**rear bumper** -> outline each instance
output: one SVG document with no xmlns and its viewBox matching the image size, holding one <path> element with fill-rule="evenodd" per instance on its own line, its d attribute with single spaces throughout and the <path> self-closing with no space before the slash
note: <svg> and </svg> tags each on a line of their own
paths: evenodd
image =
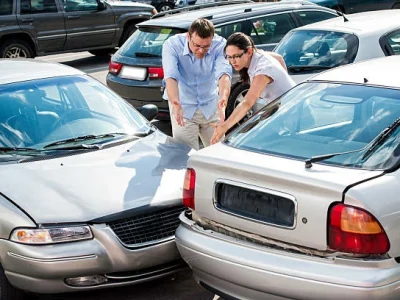
<svg viewBox="0 0 400 300">
<path fill-rule="evenodd" d="M 203 229 L 181 214 L 181 223 L 176 232 L 176 240 L 179 251 L 186 262 L 191 266 L 196 280 L 204 286 L 222 295 L 237 299 L 274 299 L 278 296 L 284 299 L 300 299 L 309 300 L 332 299 L 400 299 L 400 266 L 392 259 L 376 262 L 356 262 L 343 259 L 332 259 L 307 256 L 269 248 Z"/>
</svg>

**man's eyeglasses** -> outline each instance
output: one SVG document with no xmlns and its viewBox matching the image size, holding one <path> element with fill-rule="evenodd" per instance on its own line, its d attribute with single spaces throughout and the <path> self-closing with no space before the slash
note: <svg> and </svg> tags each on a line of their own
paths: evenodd
<svg viewBox="0 0 400 300">
<path fill-rule="evenodd" d="M 230 61 L 233 60 L 235 60 L 241 58 L 247 51 L 242 52 L 244 53 L 233 55 L 234 56 L 225 55 L 225 58 Z"/>
<path fill-rule="evenodd" d="M 210 43 L 210 45 L 202 46 L 194 42 L 193 41 L 191 37 L 190 36 L 190 40 L 192 44 L 195 48 L 199 48 L 205 50 L 206 50 L 210 49 L 211 45 Z"/>
</svg>

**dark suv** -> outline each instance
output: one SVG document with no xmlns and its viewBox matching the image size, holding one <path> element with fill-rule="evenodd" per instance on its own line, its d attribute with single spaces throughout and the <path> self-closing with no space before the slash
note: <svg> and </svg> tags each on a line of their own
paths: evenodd
<svg viewBox="0 0 400 300">
<path fill-rule="evenodd" d="M 241 31 L 251 36 L 258 48 L 272 50 L 275 46 L 289 30 L 303 25 L 339 16 L 336 11 L 309 3 L 300 1 L 290 2 L 282 2 L 258 3 L 252 2 L 240 3 L 233 1 L 227 2 L 217 2 L 212 4 L 196 5 L 187 8 L 169 11 L 168 14 L 157 14 L 151 20 L 138 24 L 138 29 L 112 57 L 110 63 L 107 78 L 107 85 L 127 100 L 135 107 L 140 107 L 145 104 L 151 103 L 157 105 L 159 109 L 159 119 L 169 116 L 167 101 L 163 100 L 161 95 L 163 74 L 161 55 L 163 43 L 170 37 L 178 33 L 186 32 L 193 20 L 200 17 L 211 19 L 216 28 L 216 33 L 226 38 L 234 32 Z M 229 115 L 238 99 L 248 87 L 238 82 L 233 85 L 228 103 L 226 114 Z M 234 75 L 233 83 L 237 80 L 237 74 Z"/>
<path fill-rule="evenodd" d="M 89 0 L 0 0 L 0 58 L 13 58 L 20 57 L 31 58 L 36 56 L 66 52 L 83 51 L 89 51 L 95 55 L 104 55 L 112 51 L 114 47 L 119 46 L 136 30 L 135 24 L 150 19 L 156 12 L 154 7 L 146 4 L 115 1 Z"/>
</svg>

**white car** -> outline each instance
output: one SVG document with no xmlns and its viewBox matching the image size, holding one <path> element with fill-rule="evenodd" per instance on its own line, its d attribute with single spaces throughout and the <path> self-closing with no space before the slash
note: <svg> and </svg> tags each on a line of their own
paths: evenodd
<svg viewBox="0 0 400 300">
<path fill-rule="evenodd" d="M 374 58 L 400 54 L 400 11 L 396 10 L 384 10 L 380 11 L 376 11 L 353 14 L 335 18 L 307 25 L 290 31 L 280 42 L 273 51 L 283 56 L 287 65 L 289 73 L 296 82 L 300 82 L 304 80 L 318 72 L 342 65 Z"/>
<path fill-rule="evenodd" d="M 298 85 L 281 97 L 268 105 L 235 131 L 222 142 L 194 153 L 189 159 L 184 187 L 183 202 L 190 210 L 180 215 L 181 223 L 175 234 L 179 251 L 193 271 L 195 279 L 204 287 L 227 299 L 287 299 L 319 300 L 324 299 L 400 299 L 400 170 L 400 79 L 390 71 L 400 69 L 400 57 L 389 57 L 359 63 L 328 71 Z"/>
</svg>

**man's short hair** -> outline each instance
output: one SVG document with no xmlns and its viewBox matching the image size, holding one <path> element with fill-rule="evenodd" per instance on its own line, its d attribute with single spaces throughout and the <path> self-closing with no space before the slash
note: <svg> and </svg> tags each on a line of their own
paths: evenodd
<svg viewBox="0 0 400 300">
<path fill-rule="evenodd" d="M 212 22 L 206 19 L 199 18 L 192 22 L 190 26 L 189 31 L 189 35 L 192 36 L 194 32 L 195 33 L 201 38 L 203 39 L 207 38 L 212 37 L 214 36 L 215 30 L 214 26 Z"/>
</svg>

